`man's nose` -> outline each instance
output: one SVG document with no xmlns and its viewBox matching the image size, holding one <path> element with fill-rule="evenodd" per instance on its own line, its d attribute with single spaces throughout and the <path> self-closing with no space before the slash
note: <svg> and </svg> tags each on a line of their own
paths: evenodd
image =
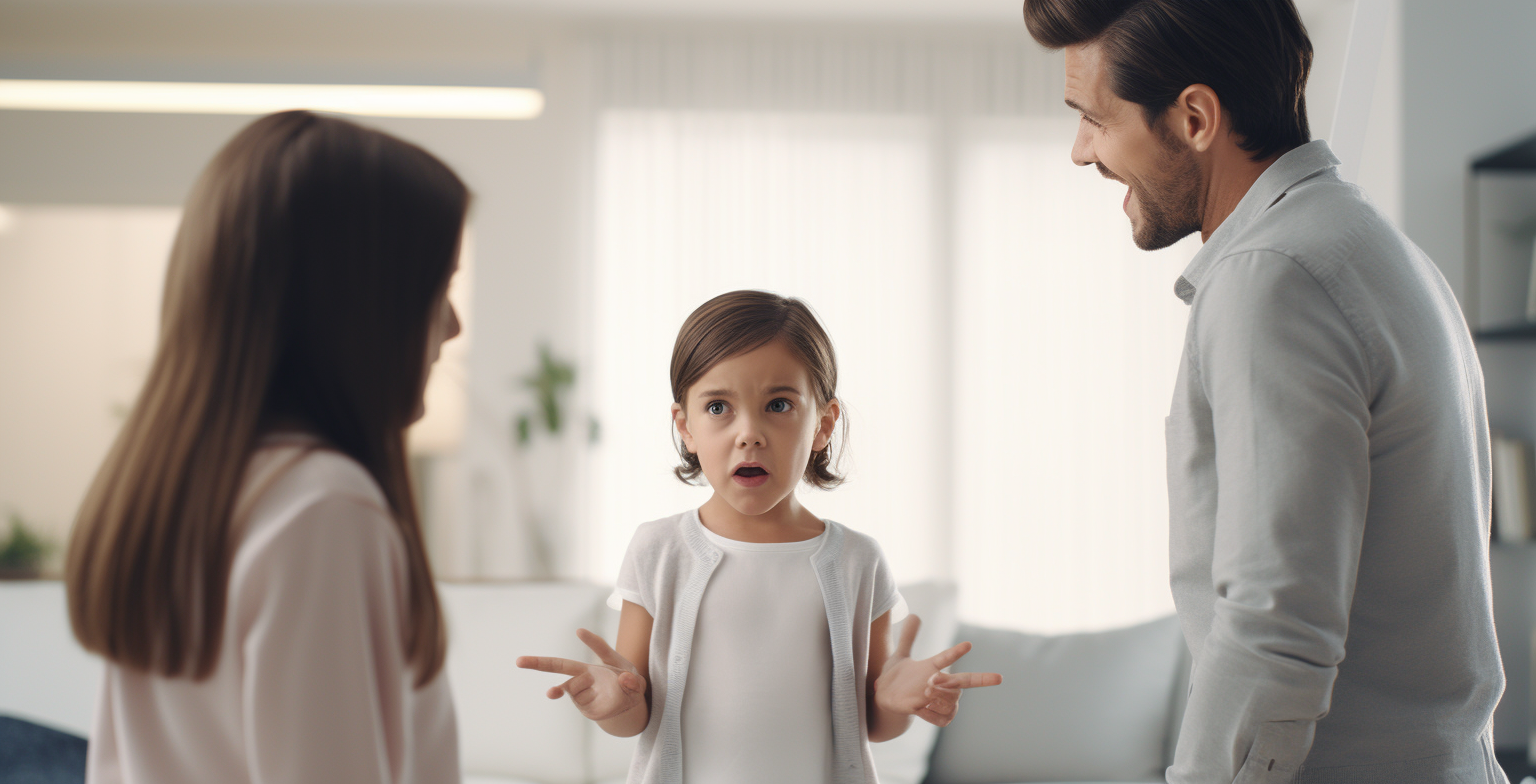
<svg viewBox="0 0 1536 784">
<path fill-rule="evenodd" d="M 1086 123 L 1080 122 L 1079 129 L 1072 148 L 1071 157 L 1074 164 L 1080 166 L 1087 166 L 1098 162 L 1092 143 L 1092 138 L 1085 127 Z"/>
</svg>

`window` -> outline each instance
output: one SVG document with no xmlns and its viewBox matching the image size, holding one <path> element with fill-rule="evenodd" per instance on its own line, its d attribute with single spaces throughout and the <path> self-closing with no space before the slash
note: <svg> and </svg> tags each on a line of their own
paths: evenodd
<svg viewBox="0 0 1536 784">
<path fill-rule="evenodd" d="M 1173 295 L 1173 283 L 1198 247 L 1198 237 L 1151 255 L 1134 247 L 1121 205 L 1125 187 L 1073 166 L 1069 159 L 1074 120 L 979 120 L 968 125 L 957 156 L 956 252 L 954 574 L 960 578 L 962 612 L 969 621 L 1055 632 L 1118 626 L 1172 612 L 1168 575 L 1164 420 L 1170 402 L 1184 335 L 1187 306 Z"/>
</svg>

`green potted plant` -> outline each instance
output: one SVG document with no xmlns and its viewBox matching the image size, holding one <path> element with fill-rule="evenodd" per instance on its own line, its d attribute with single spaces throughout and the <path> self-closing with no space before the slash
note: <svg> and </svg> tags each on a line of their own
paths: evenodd
<svg viewBox="0 0 1536 784">
<path fill-rule="evenodd" d="M 547 342 L 537 344 L 537 361 L 533 370 L 518 379 L 517 383 L 532 400 L 532 410 L 524 409 L 513 417 L 511 431 L 513 437 L 515 481 L 526 534 L 527 579 L 553 579 L 562 573 L 562 556 L 569 557 L 570 543 L 568 496 L 569 465 L 576 459 L 577 440 L 582 437 L 580 419 L 571 415 L 569 400 L 576 384 L 577 372 L 573 363 L 556 355 Z M 585 423 L 585 439 L 593 444 L 600 437 L 597 419 L 588 417 Z"/>
<path fill-rule="evenodd" d="M 35 579 L 40 576 L 43 562 L 54 548 L 52 543 L 32 530 L 18 513 L 12 512 L 9 516 L 10 529 L 8 538 L 0 541 L 0 579 Z"/>
</svg>

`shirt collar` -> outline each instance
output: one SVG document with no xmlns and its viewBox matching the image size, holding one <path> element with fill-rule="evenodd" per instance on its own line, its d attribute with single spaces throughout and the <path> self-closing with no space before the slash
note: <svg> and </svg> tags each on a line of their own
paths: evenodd
<svg viewBox="0 0 1536 784">
<path fill-rule="evenodd" d="M 1295 185 L 1320 173 L 1337 167 L 1340 162 L 1333 154 L 1324 140 L 1314 140 L 1284 154 L 1265 170 L 1240 201 L 1233 213 L 1226 218 L 1194 257 L 1176 282 L 1173 292 L 1187 304 L 1191 303 L 1205 276 L 1216 262 L 1225 256 L 1227 250 L 1250 224 L 1277 202 Z"/>
</svg>

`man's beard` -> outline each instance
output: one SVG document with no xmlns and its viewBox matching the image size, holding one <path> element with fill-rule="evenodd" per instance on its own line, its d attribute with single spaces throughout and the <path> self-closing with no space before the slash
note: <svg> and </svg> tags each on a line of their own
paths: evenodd
<svg viewBox="0 0 1536 784">
<path fill-rule="evenodd" d="M 1140 249 L 1149 251 L 1167 248 L 1202 228 L 1200 201 L 1200 177 L 1198 165 L 1192 153 L 1168 143 L 1164 145 L 1160 170 L 1155 178 L 1138 183 L 1127 183 L 1135 197 L 1142 222 L 1139 227 L 1133 226 L 1133 240 Z M 1100 173 L 1111 176 L 1106 168 L 1099 164 Z"/>
</svg>

